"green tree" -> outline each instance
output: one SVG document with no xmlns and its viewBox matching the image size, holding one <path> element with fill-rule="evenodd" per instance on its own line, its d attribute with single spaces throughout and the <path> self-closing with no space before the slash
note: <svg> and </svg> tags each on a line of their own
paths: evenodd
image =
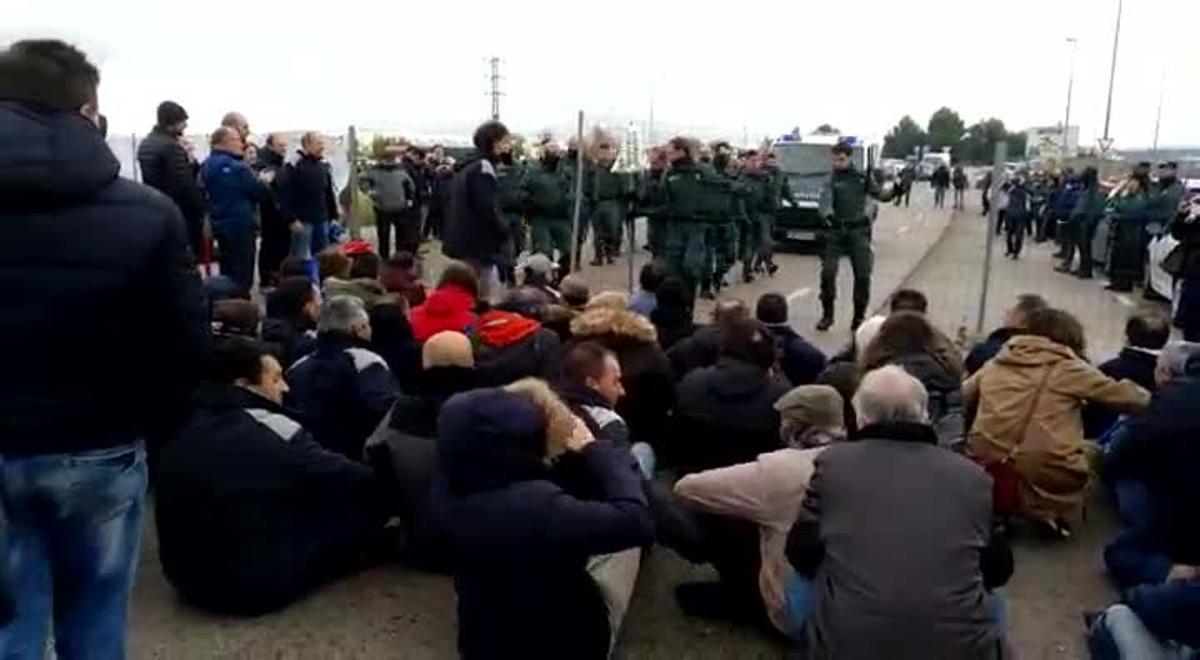
<svg viewBox="0 0 1200 660">
<path fill-rule="evenodd" d="M 929 145 L 929 136 L 911 116 L 905 115 L 898 123 L 885 137 L 882 156 L 890 158 L 903 158 L 912 154 L 919 147 Z"/>
<path fill-rule="evenodd" d="M 958 144 L 963 135 L 965 126 L 959 115 L 948 107 L 942 107 L 931 116 L 928 125 L 928 133 L 930 145 L 934 151 L 939 151 L 953 147 Z"/>
<path fill-rule="evenodd" d="M 966 129 L 965 134 L 957 143 L 952 151 L 952 156 L 959 161 L 976 164 L 984 164 L 992 162 L 994 146 L 999 140 L 1009 140 L 1009 134 L 1003 122 L 996 118 L 989 118 L 977 122 Z"/>
<path fill-rule="evenodd" d="M 813 131 L 813 135 L 839 135 L 841 130 L 827 123 L 823 123 Z"/>
</svg>

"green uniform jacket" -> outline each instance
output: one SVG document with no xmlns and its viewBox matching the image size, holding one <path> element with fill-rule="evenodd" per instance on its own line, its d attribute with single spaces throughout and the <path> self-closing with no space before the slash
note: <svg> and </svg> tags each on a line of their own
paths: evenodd
<svg viewBox="0 0 1200 660">
<path fill-rule="evenodd" d="M 1090 189 L 1085 189 L 1078 199 L 1070 215 L 1070 221 L 1083 227 L 1085 222 L 1095 226 L 1104 216 L 1106 201 L 1097 187 Z"/>
<path fill-rule="evenodd" d="M 866 213 L 866 204 L 868 196 L 884 202 L 889 201 L 891 196 L 883 193 L 878 183 L 871 177 L 851 168 L 843 171 L 834 171 L 822 190 L 819 205 L 821 215 L 831 226 L 852 227 L 869 225 L 870 221 Z"/>
<path fill-rule="evenodd" d="M 1117 196 L 1108 201 L 1108 208 L 1115 222 L 1145 224 L 1148 212 L 1152 207 L 1152 200 L 1143 194 L 1131 196 Z"/>
<path fill-rule="evenodd" d="M 568 163 L 561 159 L 553 170 L 541 161 L 530 164 L 526 169 L 521 185 L 529 215 L 536 217 L 561 218 L 569 218 L 573 212 L 572 201 L 571 175 L 566 171 Z"/>
<path fill-rule="evenodd" d="M 612 170 L 613 164 L 602 165 L 598 164 L 592 164 L 585 171 L 591 180 L 590 192 L 589 196 L 594 201 L 627 201 L 631 195 L 632 191 L 629 177 L 623 172 Z"/>
<path fill-rule="evenodd" d="M 790 204 L 795 202 L 787 174 L 776 168 L 767 168 L 766 173 L 766 179 L 769 185 L 760 212 L 774 215 L 779 211 L 782 201 L 787 200 Z"/>
<path fill-rule="evenodd" d="M 506 214 L 520 214 L 524 208 L 526 195 L 521 185 L 524 167 L 523 162 L 511 165 L 502 165 L 497 168 L 497 177 L 499 200 L 502 212 Z"/>
<path fill-rule="evenodd" d="M 1152 206 L 1149 210 L 1149 223 L 1158 225 L 1154 231 L 1162 231 L 1174 220 L 1181 200 L 1184 194 L 1183 184 L 1176 179 L 1172 184 L 1164 188 L 1156 186 L 1150 197 Z"/>
<path fill-rule="evenodd" d="M 665 180 L 665 170 L 658 171 L 648 170 L 639 174 L 636 181 L 637 189 L 635 200 L 637 214 L 646 216 L 651 219 L 661 219 L 666 213 Z"/>
<path fill-rule="evenodd" d="M 683 222 L 704 222 L 728 200 L 721 191 L 725 185 L 710 168 L 706 169 L 691 161 L 675 163 L 664 178 L 665 198 L 667 214 L 672 221 Z"/>
</svg>

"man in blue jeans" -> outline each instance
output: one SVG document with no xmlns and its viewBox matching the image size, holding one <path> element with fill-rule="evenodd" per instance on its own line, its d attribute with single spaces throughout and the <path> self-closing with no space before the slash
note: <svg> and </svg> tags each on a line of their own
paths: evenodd
<svg viewBox="0 0 1200 660">
<path fill-rule="evenodd" d="M 14 618 L 0 629 L 0 658 L 41 659 L 52 624 L 58 658 L 123 658 L 128 598 L 135 569 L 147 476 L 145 442 L 161 435 L 177 420 L 185 397 L 206 365 L 210 346 L 207 308 L 179 209 L 167 198 L 118 175 L 120 168 L 99 130 L 98 71 L 81 52 L 60 41 L 21 41 L 0 52 L 0 173 L 0 297 L 0 345 L 11 346 L 0 382 L 0 499 L 7 525 L 7 542 L 0 554 L 14 600 Z"/>
</svg>

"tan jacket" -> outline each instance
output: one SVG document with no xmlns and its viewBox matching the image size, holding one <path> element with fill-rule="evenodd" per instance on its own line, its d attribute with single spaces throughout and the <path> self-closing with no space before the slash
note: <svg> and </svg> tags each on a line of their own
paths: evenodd
<svg viewBox="0 0 1200 660">
<path fill-rule="evenodd" d="M 975 421 L 968 435 L 968 453 L 985 466 L 1009 460 L 1018 475 L 1021 506 L 1028 517 L 1046 520 L 1077 515 L 1090 474 L 1084 449 L 1081 411 L 1085 402 L 1095 402 L 1122 412 L 1135 412 L 1145 409 L 1150 394 L 1129 380 L 1114 381 L 1074 354 L 1070 349 L 1045 338 L 1025 335 L 1011 338 L 997 355 L 962 386 L 967 406 L 978 399 L 979 405 Z"/>
</svg>

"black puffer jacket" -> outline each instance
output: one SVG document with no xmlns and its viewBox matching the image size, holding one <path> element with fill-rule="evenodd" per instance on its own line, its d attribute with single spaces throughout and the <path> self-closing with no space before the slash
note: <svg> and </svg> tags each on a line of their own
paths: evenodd
<svg viewBox="0 0 1200 660">
<path fill-rule="evenodd" d="M 466 163 L 457 169 L 451 184 L 450 208 L 443 231 L 443 250 L 447 256 L 489 264 L 495 263 L 508 233 L 507 224 L 499 213 L 499 186 L 494 165 L 490 160 L 480 158 Z"/>
<path fill-rule="evenodd" d="M 287 166 L 287 170 L 279 189 L 280 212 L 289 223 L 294 220 L 309 224 L 322 223 L 338 217 L 337 202 L 334 193 L 331 175 L 328 167 L 323 160 L 302 153 L 297 161 Z"/>
<path fill-rule="evenodd" d="M 171 422 L 207 365 L 211 344 L 207 303 L 187 247 L 183 222 L 174 203 L 152 189 L 118 177 L 119 166 L 97 129 L 78 113 L 47 113 L 17 103 L 0 102 L 0 273 L 0 344 L 9 348 L 0 382 L 0 454 L 62 453 L 102 448 L 145 438 Z"/>
<path fill-rule="evenodd" d="M 159 128 L 155 127 L 138 146 L 137 154 L 143 182 L 147 185 L 158 190 L 175 202 L 183 216 L 188 222 L 198 222 L 205 216 L 207 209 L 205 197 L 197 179 L 197 171 L 190 161 L 184 148 L 176 137 Z"/>
<path fill-rule="evenodd" d="M 697 369 L 684 378 L 677 387 L 677 402 L 671 448 L 666 457 L 666 462 L 688 472 L 710 469 L 754 461 L 759 454 L 782 448 L 779 432 L 780 417 L 772 404 L 790 389 L 788 384 L 765 369 L 731 357 L 722 356 L 714 366 Z"/>
</svg>

